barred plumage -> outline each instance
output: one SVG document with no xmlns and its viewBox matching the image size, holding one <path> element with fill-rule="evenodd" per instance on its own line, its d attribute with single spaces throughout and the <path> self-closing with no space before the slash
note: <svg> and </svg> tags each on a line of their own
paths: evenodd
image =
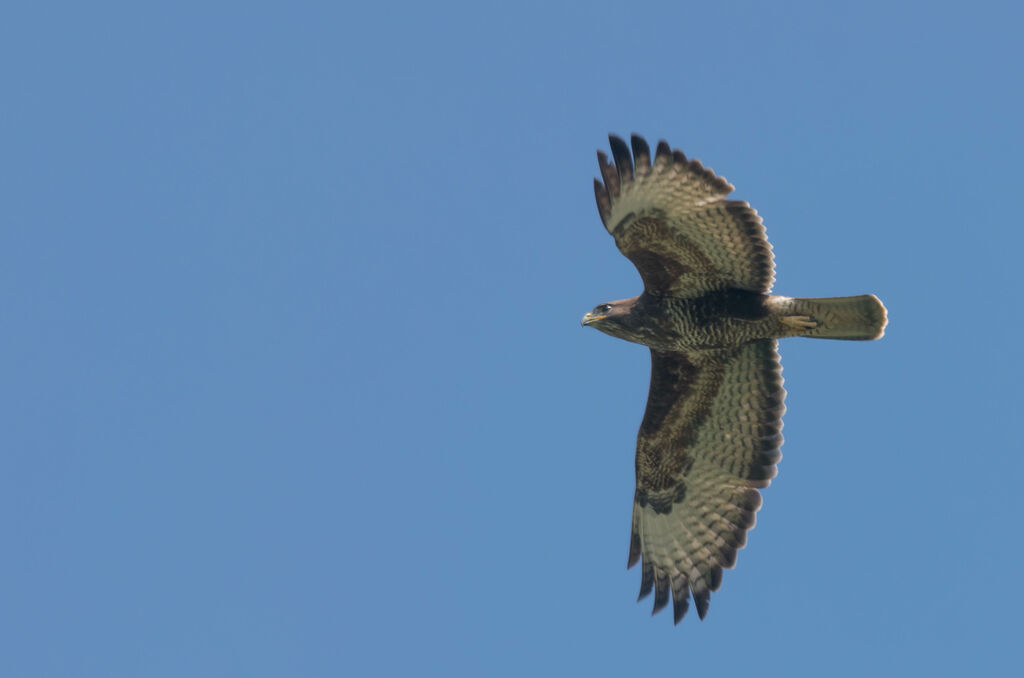
<svg viewBox="0 0 1024 678">
<path fill-rule="evenodd" d="M 734 187 L 714 172 L 660 140 L 652 162 L 647 141 L 634 134 L 629 145 L 617 136 L 609 136 L 613 163 L 599 150 L 598 159 L 602 180 L 594 179 L 598 212 L 621 252 L 635 264 L 645 285 L 639 297 L 603 304 L 584 316 L 583 324 L 651 348 L 652 374 L 646 412 L 638 434 L 635 495 L 628 565 L 642 564 L 641 599 L 654 591 L 654 613 L 666 607 L 671 593 L 675 624 L 686 614 L 691 594 L 700 619 L 706 616 L 711 593 L 720 587 L 723 568 L 733 567 L 762 502 L 759 489 L 769 486 L 779 460 L 785 396 L 776 338 L 795 336 L 846 339 L 881 338 L 887 320 L 885 308 L 874 295 L 828 299 L 802 299 L 769 295 L 775 276 L 772 253 L 760 216 L 745 202 L 725 200 Z"/>
</svg>

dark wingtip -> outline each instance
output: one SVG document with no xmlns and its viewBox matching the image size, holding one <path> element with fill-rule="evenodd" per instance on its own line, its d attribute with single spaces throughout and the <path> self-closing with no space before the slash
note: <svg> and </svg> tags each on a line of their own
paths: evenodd
<svg viewBox="0 0 1024 678">
<path fill-rule="evenodd" d="M 654 598 L 653 606 L 651 614 L 653 616 L 657 614 L 666 607 L 669 601 L 669 591 L 667 587 L 661 588 L 656 584 L 654 592 L 655 593 Z"/>
<path fill-rule="evenodd" d="M 689 608 L 689 588 L 686 578 L 679 573 L 672 581 L 673 609 L 673 623 L 677 625 L 685 615 Z"/>
<path fill-rule="evenodd" d="M 609 164 L 608 157 L 602 150 L 597 150 L 597 156 L 601 175 L 604 181 L 606 193 L 611 197 L 619 195 L 619 177 L 616 169 Z"/>
<path fill-rule="evenodd" d="M 687 598 L 680 599 L 673 598 L 673 621 L 674 625 L 678 625 L 685 616 L 689 608 L 689 602 Z"/>
<path fill-rule="evenodd" d="M 605 221 L 611 212 L 611 202 L 605 185 L 595 177 L 594 182 L 595 199 L 602 221 Z"/>
<path fill-rule="evenodd" d="M 654 570 L 654 594 L 655 592 L 652 615 L 654 615 L 661 611 L 668 603 L 669 599 L 669 579 L 667 574 L 660 570 Z"/>
<path fill-rule="evenodd" d="M 642 577 L 640 590 L 637 601 L 643 600 L 646 596 L 650 594 L 654 585 L 654 577 L 653 566 L 649 561 L 645 561 L 642 568 Z"/>
<path fill-rule="evenodd" d="M 647 174 L 651 168 L 651 164 L 650 151 L 647 143 L 643 137 L 634 133 L 630 139 L 633 155 L 636 174 Z"/>
<path fill-rule="evenodd" d="M 671 164 L 673 160 L 672 151 L 668 143 L 664 140 L 660 140 L 657 145 L 656 149 L 655 162 L 660 163 L 667 166 Z"/>
<path fill-rule="evenodd" d="M 609 138 L 613 159 L 619 175 L 620 181 L 624 182 L 632 180 L 634 175 L 633 163 L 629 148 L 624 140 L 616 135 L 610 134 Z"/>
<path fill-rule="evenodd" d="M 721 587 L 723 571 L 721 567 L 713 566 L 710 572 L 710 580 L 709 591 L 715 591 Z"/>
<path fill-rule="evenodd" d="M 629 553 L 627 563 L 627 569 L 632 568 L 639 561 L 641 554 L 641 546 L 639 534 L 634 530 L 631 534 Z"/>
<path fill-rule="evenodd" d="M 703 621 L 706 616 L 709 607 L 710 593 L 707 589 L 700 592 L 694 591 L 693 596 L 694 601 L 698 614 L 699 619 Z"/>
</svg>

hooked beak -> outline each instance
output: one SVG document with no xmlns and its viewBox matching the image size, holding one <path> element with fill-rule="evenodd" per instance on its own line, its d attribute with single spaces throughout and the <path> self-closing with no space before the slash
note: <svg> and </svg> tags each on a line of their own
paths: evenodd
<svg viewBox="0 0 1024 678">
<path fill-rule="evenodd" d="M 581 326 L 586 326 L 603 319 L 608 316 L 604 315 L 594 315 L 588 312 L 583 317 L 581 321 Z"/>
</svg>

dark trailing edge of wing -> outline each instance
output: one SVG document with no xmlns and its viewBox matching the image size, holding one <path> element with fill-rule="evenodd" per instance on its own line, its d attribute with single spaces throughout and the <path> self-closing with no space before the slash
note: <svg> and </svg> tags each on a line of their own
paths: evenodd
<svg viewBox="0 0 1024 678">
<path fill-rule="evenodd" d="M 689 168 L 690 172 L 699 176 L 717 191 L 723 194 L 728 194 L 735 190 L 733 186 L 723 178 L 716 175 L 711 169 L 705 168 L 699 160 L 693 159 L 687 161 L 685 155 L 679 151 L 675 151 L 678 153 L 677 162 L 679 162 L 679 155 L 682 159 L 681 165 L 686 163 Z"/>
<path fill-rule="evenodd" d="M 766 267 L 770 270 L 772 266 L 771 248 L 767 242 L 766 231 L 760 217 L 754 209 L 745 201 L 730 200 L 725 202 L 726 209 L 745 229 L 749 238 L 753 241 L 764 241 L 763 249 L 756 256 L 757 266 Z M 770 273 L 769 278 L 774 282 L 774 275 Z"/>
</svg>

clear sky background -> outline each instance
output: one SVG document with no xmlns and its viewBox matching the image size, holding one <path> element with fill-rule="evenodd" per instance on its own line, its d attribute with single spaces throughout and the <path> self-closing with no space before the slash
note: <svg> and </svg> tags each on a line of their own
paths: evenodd
<svg viewBox="0 0 1024 678">
<path fill-rule="evenodd" d="M 1022 627 L 1021 263 L 1024 102 L 1020 3 L 685 2 L 649 3 L 177 3 L 160 9 L 132 3 L 42 3 L 4 10 L 0 28 L 0 675 L 59 676 L 1010 675 L 1019 662 Z M 641 575 L 625 568 L 633 487 L 633 447 L 647 392 L 648 351 L 579 326 L 579 316 L 598 303 L 639 293 L 640 279 L 600 224 L 592 195 L 596 151 L 611 132 L 664 139 L 722 173 L 763 216 L 776 253 L 778 293 L 809 296 L 878 293 L 891 313 L 885 340 L 868 344 L 787 339 L 782 345 L 788 401 L 782 465 L 746 547 L 701 623 L 692 612 L 678 627 L 635 600 Z"/>
</svg>

